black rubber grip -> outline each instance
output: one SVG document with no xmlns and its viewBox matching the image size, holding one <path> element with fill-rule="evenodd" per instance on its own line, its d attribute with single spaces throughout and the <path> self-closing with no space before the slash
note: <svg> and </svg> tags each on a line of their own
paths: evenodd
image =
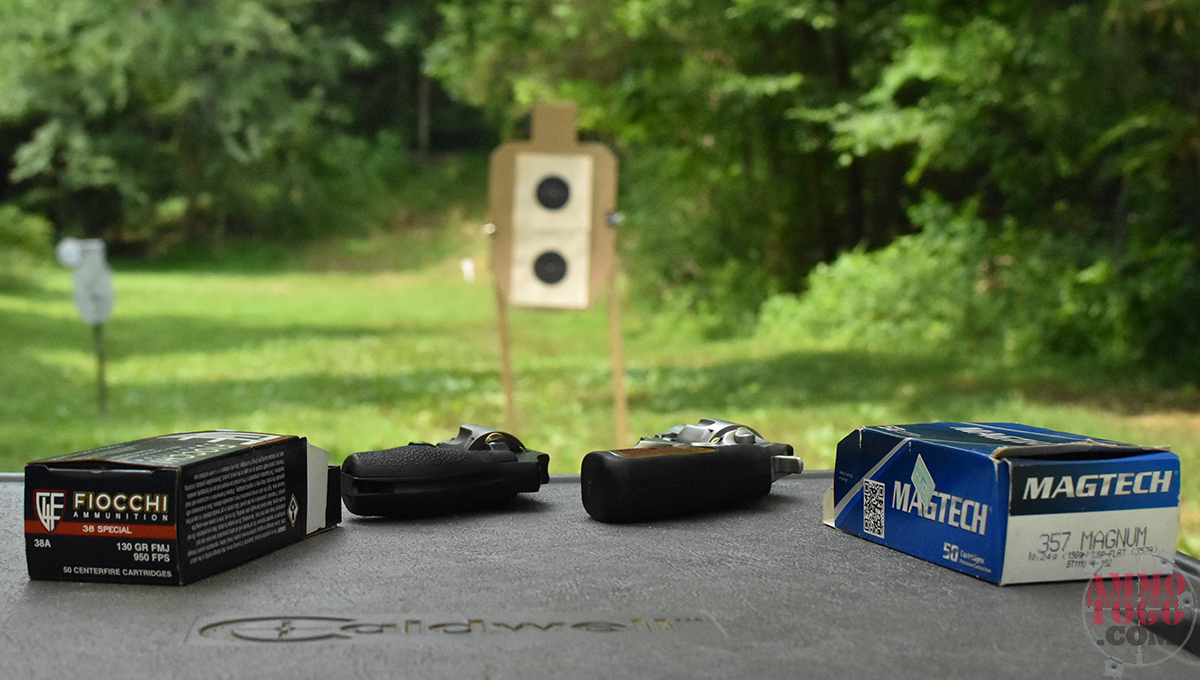
<svg viewBox="0 0 1200 680">
<path fill-rule="evenodd" d="M 638 522 L 675 517 L 723 508 L 767 495 L 772 484 L 771 454 L 764 446 L 748 444 L 711 447 L 680 447 L 676 446 L 591 452 L 584 457 L 581 469 L 581 491 L 585 510 L 594 518 L 603 522 L 619 523 Z"/>
<path fill-rule="evenodd" d="M 355 453 L 348 457 L 343 464 L 343 472 L 358 478 L 393 479 L 410 479 L 452 477 L 485 473 L 501 463 L 517 461 L 516 454 L 508 451 L 471 451 L 418 444 L 387 449 Z"/>
<path fill-rule="evenodd" d="M 547 458 L 544 454 L 534 460 L 522 460 L 512 451 L 466 450 L 423 444 L 412 444 L 389 449 L 355 453 L 346 458 L 341 468 L 341 490 L 343 502 L 350 512 L 357 515 L 401 518 L 424 517 L 500 505 L 511 501 L 517 493 L 538 490 L 546 473 Z"/>
</svg>

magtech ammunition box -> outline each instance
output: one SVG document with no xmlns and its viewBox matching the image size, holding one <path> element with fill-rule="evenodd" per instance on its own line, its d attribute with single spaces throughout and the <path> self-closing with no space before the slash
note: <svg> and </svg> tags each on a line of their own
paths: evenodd
<svg viewBox="0 0 1200 680">
<path fill-rule="evenodd" d="M 165 435 L 27 463 L 25 470 L 25 533 L 29 577 L 37 579 L 181 585 L 201 579 L 336 525 L 341 515 L 337 468 L 328 465 L 328 453 L 295 436 L 228 431 L 210 431 Z"/>
<path fill-rule="evenodd" d="M 1180 467 L 1178 456 L 1161 448 L 1144 447 L 1009 423 L 940 423 L 859 428 L 838 444 L 833 487 L 825 498 L 825 523 L 872 541 L 997 584 L 1088 579 L 1096 573 L 1156 573 L 1157 555 L 1174 555 L 1179 521 Z"/>
</svg>

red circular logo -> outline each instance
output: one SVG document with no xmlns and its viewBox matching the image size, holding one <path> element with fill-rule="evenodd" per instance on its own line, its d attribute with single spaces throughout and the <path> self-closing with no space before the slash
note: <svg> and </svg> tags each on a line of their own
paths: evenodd
<svg viewBox="0 0 1200 680">
<path fill-rule="evenodd" d="M 1082 618 L 1088 636 L 1105 658 L 1105 676 L 1120 677 L 1126 666 L 1152 666 L 1171 658 L 1187 643 L 1195 628 L 1196 598 L 1195 585 L 1176 567 L 1173 556 L 1147 555 L 1139 556 L 1137 573 L 1109 572 L 1110 561 L 1096 558 L 1094 572 L 1085 589 L 1082 605 Z"/>
</svg>

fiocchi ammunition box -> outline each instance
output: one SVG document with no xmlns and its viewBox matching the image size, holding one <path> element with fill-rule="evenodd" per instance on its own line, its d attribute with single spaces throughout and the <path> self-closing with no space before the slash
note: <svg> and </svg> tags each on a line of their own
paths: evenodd
<svg viewBox="0 0 1200 680">
<path fill-rule="evenodd" d="M 189 583 L 255 558 L 339 524 L 341 515 L 337 467 L 328 465 L 328 452 L 308 444 L 304 437 L 219 430 L 165 435 L 27 463 L 25 470 L 25 529 L 28 572 L 33 579 L 179 585 Z"/>
</svg>

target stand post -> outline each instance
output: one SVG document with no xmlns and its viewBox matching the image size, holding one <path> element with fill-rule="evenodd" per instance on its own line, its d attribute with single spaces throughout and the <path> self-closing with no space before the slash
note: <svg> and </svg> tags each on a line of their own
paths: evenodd
<svg viewBox="0 0 1200 680">
<path fill-rule="evenodd" d="M 536 103 L 533 110 L 530 139 L 505 142 L 489 158 L 489 205 L 492 221 L 492 269 L 496 288 L 502 376 L 505 391 L 506 417 L 510 431 L 515 429 L 516 418 L 507 306 L 584 310 L 593 305 L 601 289 L 609 288 L 610 339 L 612 343 L 614 407 L 618 440 L 624 442 L 627 437 L 623 355 L 621 344 L 619 291 L 616 284 L 615 223 L 617 162 L 612 150 L 600 143 L 579 143 L 577 128 L 578 105 L 573 102 Z"/>
<path fill-rule="evenodd" d="M 105 349 L 103 337 L 103 326 L 110 318 L 114 301 L 112 272 L 106 260 L 106 246 L 102 239 L 78 239 L 66 236 L 56 247 L 56 258 L 64 265 L 75 269 L 73 297 L 81 317 L 93 329 L 93 342 L 96 358 L 98 411 L 102 416 L 107 414 L 107 390 Z"/>
</svg>

